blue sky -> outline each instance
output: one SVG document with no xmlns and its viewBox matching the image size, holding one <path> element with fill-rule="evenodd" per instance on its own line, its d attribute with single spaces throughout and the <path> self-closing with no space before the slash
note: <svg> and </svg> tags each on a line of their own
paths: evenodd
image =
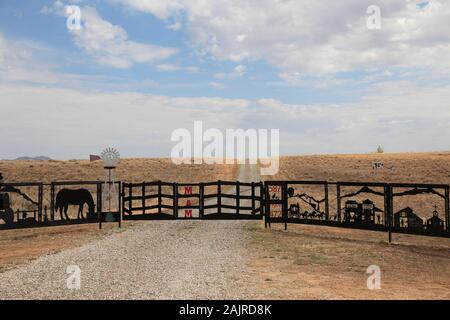
<svg viewBox="0 0 450 320">
<path fill-rule="evenodd" d="M 355 95 L 331 88 L 299 87 L 288 86 L 277 78 L 278 70 L 263 60 L 245 61 L 245 77 L 216 78 L 219 73 L 230 73 L 240 64 L 230 61 L 213 59 L 196 55 L 185 34 L 167 28 L 167 23 L 151 15 L 112 4 L 107 1 L 90 1 L 85 4 L 95 8 L 102 18 L 125 29 L 130 39 L 138 42 L 176 48 L 177 54 L 154 65 L 138 64 L 126 69 L 113 68 L 95 63 L 88 55 L 75 45 L 65 25 L 67 17 L 43 13 L 42 7 L 51 7 L 54 1 L 2 1 L 0 16 L 0 32 L 14 39 L 32 42 L 52 50 L 59 65 L 56 71 L 86 75 L 99 75 L 112 78 L 104 81 L 108 83 L 115 80 L 121 83 L 130 83 L 118 89 L 176 96 L 218 96 L 230 98 L 259 99 L 266 96 L 289 103 L 319 103 L 351 101 L 357 99 Z M 178 66 L 181 70 L 168 72 L 158 70 L 159 65 Z M 363 77 L 363 72 L 354 72 L 348 75 L 343 73 L 343 77 L 358 78 Z M 74 4 L 81 5 L 84 2 L 70 1 L 66 5 Z M 145 82 L 150 85 L 142 86 L 139 82 Z"/>
<path fill-rule="evenodd" d="M 0 128 L 0 133 L 14 135 L 3 148 L 2 158 L 42 154 L 60 158 L 82 157 L 110 144 L 119 148 L 128 156 L 168 156 L 170 152 L 170 132 L 180 127 L 191 128 L 194 120 L 203 120 L 208 127 L 279 128 L 282 136 L 281 152 L 287 154 L 371 152 L 380 144 L 390 151 L 423 151 L 448 149 L 447 139 L 442 137 L 449 133 L 450 116 L 447 102 L 450 95 L 450 38 L 447 31 L 450 26 L 450 4 L 442 0 L 428 1 L 384 0 L 376 1 L 344 0 L 340 3 L 309 1 L 245 0 L 221 0 L 208 2 L 197 0 L 12 1 L 0 0 L 0 76 L 1 110 L 10 117 L 7 126 Z M 81 10 L 81 30 L 69 30 L 65 24 L 68 17 L 65 7 L 76 4 Z M 366 10 L 371 3 L 381 7 L 381 30 L 369 30 L 366 25 L 368 17 Z M 80 134 L 77 139 L 77 125 L 91 136 Z M 124 120 L 132 129 L 122 126 Z M 85 120 L 76 124 L 76 117 Z M 114 105 L 113 112 L 106 105 Z"/>
</svg>

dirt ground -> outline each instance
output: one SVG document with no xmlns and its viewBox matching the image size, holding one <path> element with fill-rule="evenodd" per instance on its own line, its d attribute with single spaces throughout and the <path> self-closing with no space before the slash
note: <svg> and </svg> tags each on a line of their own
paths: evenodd
<svg viewBox="0 0 450 320">
<path fill-rule="evenodd" d="M 0 230 L 0 272 L 10 269 L 34 259 L 42 255 L 55 253 L 67 249 L 83 245 L 90 242 L 95 241 L 113 232 L 120 232 L 136 223 L 124 221 L 122 225 L 122 229 L 118 229 L 117 223 L 104 223 L 101 231 L 98 224 L 72 225 L 26 229 Z"/>
<path fill-rule="evenodd" d="M 450 239 L 393 234 L 393 244 L 388 244 L 386 233 L 325 227 L 321 226 L 289 225 L 287 233 L 283 231 L 284 225 L 272 225 L 271 229 L 265 230 L 262 224 L 255 223 L 249 230 L 252 238 L 249 249 L 251 253 L 247 258 L 247 267 L 250 273 L 242 285 L 254 287 L 252 299 L 450 299 Z M 366 287 L 369 274 L 365 273 L 370 265 L 378 265 L 381 271 L 381 290 L 370 290 Z"/>
</svg>

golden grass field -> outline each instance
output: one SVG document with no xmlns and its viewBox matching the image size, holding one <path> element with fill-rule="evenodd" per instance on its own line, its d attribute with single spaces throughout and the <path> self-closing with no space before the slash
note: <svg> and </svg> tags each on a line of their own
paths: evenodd
<svg viewBox="0 0 450 320">
<path fill-rule="evenodd" d="M 450 152 L 434 152 L 432 153 L 400 153 L 331 155 L 295 156 L 283 156 L 280 160 L 280 168 L 279 172 L 276 176 L 264 177 L 265 180 L 323 180 L 331 182 L 343 181 L 387 182 L 416 183 L 437 183 L 450 184 Z M 372 166 L 374 162 L 384 162 L 384 169 L 373 170 Z"/>
<path fill-rule="evenodd" d="M 122 159 L 116 170 L 116 180 L 131 182 L 156 181 L 158 180 L 172 182 L 192 182 L 222 180 L 234 179 L 237 166 L 233 165 L 190 165 L 186 164 L 178 165 L 173 164 L 170 158 L 157 158 L 151 159 L 140 158 L 136 159 Z M 87 160 L 76 160 L 62 161 L 58 160 L 40 161 L 17 161 L 0 161 L 0 170 L 3 174 L 5 182 L 45 182 L 58 181 L 105 180 L 105 175 L 101 161 L 90 162 Z"/>
</svg>

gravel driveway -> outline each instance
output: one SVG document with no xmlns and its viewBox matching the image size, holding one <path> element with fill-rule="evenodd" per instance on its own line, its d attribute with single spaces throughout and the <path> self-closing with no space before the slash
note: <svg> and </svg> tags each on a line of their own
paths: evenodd
<svg viewBox="0 0 450 320">
<path fill-rule="evenodd" d="M 94 243 L 55 254 L 41 257 L 28 264 L 0 274 L 0 299 L 222 299 L 242 297 L 243 293 L 237 282 L 243 272 L 246 240 L 245 225 L 254 222 L 240 221 L 149 221 L 121 232 L 116 232 Z M 70 265 L 78 265 L 81 270 L 81 288 L 77 290 L 68 290 L 66 268 Z"/>
<path fill-rule="evenodd" d="M 239 283 L 245 273 L 244 257 L 248 254 L 245 244 L 249 241 L 246 227 L 257 222 L 251 221 L 237 221 L 177 220 L 175 221 L 149 221 L 127 229 L 118 230 L 96 242 L 73 249 L 41 257 L 27 264 L 0 274 L 0 299 L 232 299 L 246 298 L 245 289 Z M 66 268 L 72 265 L 80 266 L 81 274 L 81 286 L 79 290 L 68 290 Z M 257 171 L 253 166 L 245 166 L 239 175 L 241 181 L 252 181 Z"/>
</svg>

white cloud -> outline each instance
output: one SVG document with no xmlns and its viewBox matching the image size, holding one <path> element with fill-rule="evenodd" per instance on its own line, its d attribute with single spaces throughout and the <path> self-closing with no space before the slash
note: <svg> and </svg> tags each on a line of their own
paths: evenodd
<svg viewBox="0 0 450 320">
<path fill-rule="evenodd" d="M 180 22 L 176 22 L 171 24 L 170 24 L 166 27 L 168 28 L 175 31 L 178 31 L 182 29 L 182 24 Z"/>
<path fill-rule="evenodd" d="M 215 88 L 220 89 L 224 89 L 225 87 L 225 85 L 221 83 L 213 81 L 209 83 L 211 84 L 210 85 Z"/>
<path fill-rule="evenodd" d="M 217 73 L 213 76 L 217 79 L 233 79 L 241 77 L 245 75 L 246 73 L 246 67 L 243 65 L 237 65 L 232 71 L 232 72 L 228 73 L 220 72 L 222 73 Z"/>
<path fill-rule="evenodd" d="M 164 96 L 127 92 L 122 93 L 81 91 L 69 89 L 8 85 L 0 85 L 2 124 L 0 128 L 0 135 L 9 138 L 2 143 L 2 157 L 14 157 L 25 154 L 46 154 L 53 157 L 61 158 L 85 157 L 90 153 L 111 145 L 118 147 L 124 155 L 146 156 L 153 155 L 169 155 L 171 146 L 170 133 L 177 128 L 191 128 L 194 120 L 203 120 L 207 126 L 222 128 L 236 125 L 236 114 L 243 112 L 248 107 L 249 101 L 236 99 L 210 98 L 175 98 Z"/>
<path fill-rule="evenodd" d="M 16 40 L 6 37 L 0 32 L 0 84 L 26 84 L 42 86 L 49 86 L 63 88 L 72 88 L 93 90 L 94 88 L 98 90 L 127 91 L 146 90 L 160 86 L 160 84 L 150 78 L 144 79 L 130 79 L 129 77 L 95 74 L 85 74 L 62 72 L 58 69 L 64 67 L 69 63 L 74 63 L 72 58 L 59 50 L 53 48 L 49 48 L 40 43 L 22 40 Z M 192 70 L 188 67 L 184 68 L 189 72 L 195 72 L 195 68 Z"/>
<path fill-rule="evenodd" d="M 203 120 L 206 127 L 223 129 L 230 128 L 280 128 L 282 153 L 297 153 L 306 154 L 317 153 L 370 152 L 380 144 L 388 150 L 409 151 L 449 150 L 450 110 L 447 105 L 450 100 L 450 86 L 421 88 L 396 82 L 388 82 L 371 90 L 360 102 L 342 104 L 310 105 L 291 105 L 272 99 L 247 100 L 200 97 L 175 98 L 166 96 L 128 92 L 93 92 L 68 89 L 7 85 L 0 84 L 1 107 L 3 124 L 0 128 L 0 136 L 9 136 L 2 145 L 3 157 L 14 157 L 25 154 L 44 154 L 58 158 L 84 157 L 95 150 L 100 150 L 106 145 L 115 145 L 126 156 L 169 156 L 171 147 L 170 135 L 173 130 L 179 128 L 191 129 L 194 120 Z M 398 86 L 402 88 L 400 95 L 395 91 Z"/>
<path fill-rule="evenodd" d="M 249 59 L 263 59 L 283 72 L 297 72 L 303 75 L 320 75 L 357 70 L 383 70 L 397 67 L 408 68 L 425 67 L 435 70 L 450 69 L 450 2 L 446 0 L 434 0 L 424 7 L 417 6 L 420 0 L 381 0 L 376 3 L 381 7 L 382 29 L 373 31 L 366 28 L 366 9 L 374 1 L 348 0 L 327 2 L 304 0 L 218 0 L 214 1 L 192 0 L 165 0 L 157 1 L 117 0 L 128 7 L 150 13 L 161 19 L 173 19 L 183 22 L 192 45 L 196 47 L 199 53 L 208 54 L 217 59 L 239 62 Z"/>
<path fill-rule="evenodd" d="M 112 67 L 124 69 L 129 68 L 136 64 L 147 64 L 156 62 L 170 57 L 176 54 L 178 50 L 175 48 L 165 47 L 129 40 L 127 32 L 120 25 L 115 25 L 102 18 L 95 7 L 83 6 L 81 9 L 81 29 L 78 30 L 74 29 L 69 31 L 73 36 L 75 44 L 86 52 L 95 59 L 98 63 Z M 45 6 L 39 11 L 43 14 L 55 14 L 68 17 L 69 13 L 65 9 L 66 7 L 63 2 L 58 0 L 51 6 Z"/>
<path fill-rule="evenodd" d="M 82 7 L 82 30 L 70 30 L 74 38 L 76 44 L 90 55 L 94 57 L 99 63 L 118 68 L 131 68 L 134 64 L 147 63 L 151 63 L 168 58 L 177 53 L 175 48 L 164 47 L 141 43 L 129 40 L 126 31 L 120 26 L 114 25 L 103 19 L 93 7 Z"/>
<path fill-rule="evenodd" d="M 158 64 L 160 65 L 156 65 L 156 67 L 159 71 L 166 72 L 187 71 L 190 72 L 198 72 L 199 69 L 198 68 L 193 66 L 185 67 L 177 65 L 171 64 Z"/>
<path fill-rule="evenodd" d="M 184 1 L 180 0 L 118 0 L 110 0 L 113 2 L 119 2 L 133 9 L 144 12 L 150 13 L 161 19 L 166 19 L 173 15 L 178 13 L 184 9 Z"/>
<path fill-rule="evenodd" d="M 58 83 L 61 79 L 63 75 L 58 75 L 53 73 L 52 70 L 56 66 L 47 60 L 41 58 L 42 55 L 52 56 L 51 50 L 37 43 L 22 41 L 8 39 L 0 32 L 0 82 L 18 82 L 35 83 L 37 82 L 47 84 Z M 74 75 L 72 79 L 76 78 Z"/>
</svg>

